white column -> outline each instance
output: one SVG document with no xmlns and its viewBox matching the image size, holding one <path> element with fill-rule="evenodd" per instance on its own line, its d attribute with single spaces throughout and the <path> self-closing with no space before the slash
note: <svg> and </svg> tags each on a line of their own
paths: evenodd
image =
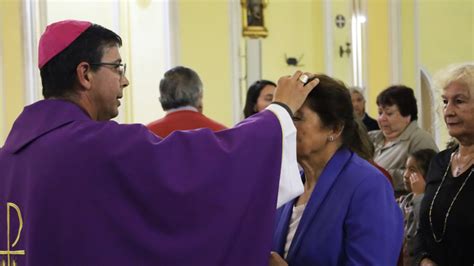
<svg viewBox="0 0 474 266">
<path fill-rule="evenodd" d="M 324 20 L 325 21 L 324 25 L 325 29 L 324 38 L 325 42 L 324 43 L 325 57 L 324 55 L 325 65 L 325 73 L 330 76 L 334 75 L 333 74 L 333 49 L 334 45 L 333 32 L 333 26 L 332 9 L 331 0 L 324 0 L 323 4 Z"/>
<path fill-rule="evenodd" d="M 241 120 L 242 116 L 242 104 L 240 80 L 241 74 L 240 46 L 241 34 L 241 8 L 240 1 L 234 0 L 229 1 L 229 27 L 230 32 L 229 36 L 230 40 L 229 55 L 231 67 L 230 66 L 231 74 L 231 82 L 230 87 L 232 91 L 231 95 L 232 109 L 232 116 L 233 124 L 235 124 Z"/>
<path fill-rule="evenodd" d="M 42 98 L 41 89 L 41 84 L 38 66 L 37 56 L 39 37 L 39 33 L 41 21 L 40 16 L 40 7 L 39 9 L 40 2 L 24 0 L 22 4 L 23 41 L 24 47 L 23 46 L 24 55 L 23 60 L 24 71 L 25 69 L 24 75 L 25 105 L 28 105 Z"/>
<path fill-rule="evenodd" d="M 248 86 L 254 82 L 261 79 L 262 60 L 261 59 L 262 54 L 261 51 L 261 41 L 258 39 L 247 39 L 246 41 L 247 53 L 246 51 L 247 73 L 247 82 Z"/>
</svg>

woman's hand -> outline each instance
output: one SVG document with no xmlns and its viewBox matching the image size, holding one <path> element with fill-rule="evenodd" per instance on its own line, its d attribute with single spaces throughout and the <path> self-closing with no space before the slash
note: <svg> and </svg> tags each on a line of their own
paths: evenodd
<svg viewBox="0 0 474 266">
<path fill-rule="evenodd" d="M 416 195 L 418 195 L 424 193 L 425 189 L 426 183 L 424 179 L 419 173 L 413 172 L 410 176 L 410 181 L 412 192 Z"/>
<path fill-rule="evenodd" d="M 424 258 L 420 263 L 420 266 L 437 266 L 437 264 L 428 258 Z"/>
<path fill-rule="evenodd" d="M 269 264 L 269 266 L 288 266 L 288 264 L 277 252 L 273 252 L 273 250 L 270 255 Z"/>
</svg>

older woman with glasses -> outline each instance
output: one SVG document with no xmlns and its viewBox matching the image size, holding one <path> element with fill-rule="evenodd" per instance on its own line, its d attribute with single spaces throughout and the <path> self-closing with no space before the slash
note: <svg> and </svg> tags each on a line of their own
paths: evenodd
<svg viewBox="0 0 474 266">
<path fill-rule="evenodd" d="M 443 112 L 449 135 L 455 139 L 458 144 L 441 152 L 433 159 L 428 173 L 425 194 L 421 204 L 420 217 L 419 244 L 418 257 L 422 265 L 474 265 L 474 174 L 474 62 L 449 68 L 439 73 L 439 87 L 442 91 Z"/>
</svg>

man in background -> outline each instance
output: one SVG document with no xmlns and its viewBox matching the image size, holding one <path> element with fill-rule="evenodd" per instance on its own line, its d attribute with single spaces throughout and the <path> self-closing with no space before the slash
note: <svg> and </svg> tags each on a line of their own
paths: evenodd
<svg viewBox="0 0 474 266">
<path fill-rule="evenodd" d="M 365 104 L 366 102 L 364 97 L 360 89 L 356 87 L 355 87 L 350 88 L 350 89 L 353 107 L 356 115 L 359 119 L 361 119 L 367 130 L 367 131 L 378 130 L 379 128 L 377 121 L 369 116 L 366 112 L 365 109 Z"/>
<path fill-rule="evenodd" d="M 209 118 L 202 114 L 203 108 L 202 100 L 203 96 L 203 87 L 202 82 L 197 73 L 191 69 L 182 66 L 178 66 L 166 72 L 160 83 L 160 96 L 159 100 L 164 111 L 167 112 L 165 117 L 152 122 L 146 126 L 155 134 L 163 138 L 167 136 L 175 130 L 187 130 L 203 128 L 208 128 L 214 131 L 218 131 L 226 128 L 225 126 Z"/>
</svg>

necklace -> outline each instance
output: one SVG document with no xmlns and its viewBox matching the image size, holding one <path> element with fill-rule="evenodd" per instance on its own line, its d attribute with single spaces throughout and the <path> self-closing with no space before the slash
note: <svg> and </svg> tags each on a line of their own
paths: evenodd
<svg viewBox="0 0 474 266">
<path fill-rule="evenodd" d="M 455 176 L 453 176 L 454 178 L 458 177 L 461 173 L 462 169 L 463 169 L 467 166 L 470 166 L 473 159 L 472 156 L 467 163 L 462 164 L 461 166 L 460 155 L 459 150 L 454 153 L 453 152 L 453 156 L 456 162 L 457 161 L 456 165 L 457 164 L 458 165 L 455 170 Z"/>
<path fill-rule="evenodd" d="M 443 225 L 443 229 L 440 238 L 437 237 L 434 231 L 432 220 L 432 211 L 434 203 L 435 200 L 446 178 L 448 172 L 451 167 L 452 159 L 453 161 L 453 155 L 450 159 L 449 163 L 444 174 L 441 182 L 437 189 L 430 206 L 429 213 L 429 220 L 432 233 L 434 239 L 436 243 L 440 243 L 442 241 L 445 234 L 447 223 L 448 218 L 451 210 L 460 193 L 473 172 L 474 172 L 474 168 L 472 169 L 471 170 L 469 174 L 454 197 L 446 213 Z"/>
</svg>

